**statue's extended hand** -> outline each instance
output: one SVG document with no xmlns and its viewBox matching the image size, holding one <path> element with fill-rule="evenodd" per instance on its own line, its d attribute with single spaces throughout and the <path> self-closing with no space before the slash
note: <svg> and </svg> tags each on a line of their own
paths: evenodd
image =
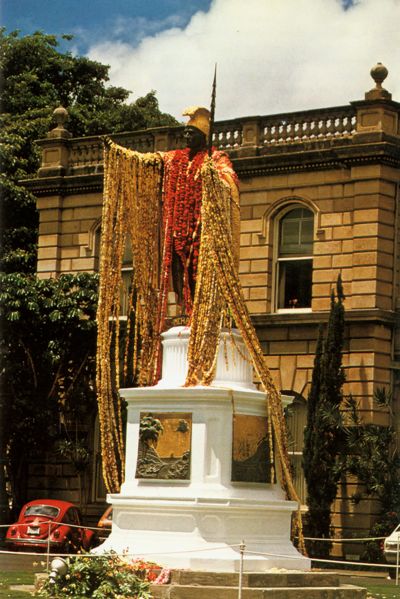
<svg viewBox="0 0 400 599">
<path fill-rule="evenodd" d="M 107 135 L 101 135 L 100 138 L 104 144 L 105 146 L 110 147 L 112 143 L 114 143 L 112 139 Z"/>
</svg>

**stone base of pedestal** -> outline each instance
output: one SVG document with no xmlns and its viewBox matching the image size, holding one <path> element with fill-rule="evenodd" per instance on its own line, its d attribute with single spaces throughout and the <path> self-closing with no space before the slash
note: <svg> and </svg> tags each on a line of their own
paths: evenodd
<svg viewBox="0 0 400 599">
<path fill-rule="evenodd" d="M 171 568 L 233 572 L 238 571 L 240 558 L 239 545 L 243 540 L 249 552 L 246 568 L 252 571 L 264 571 L 277 567 L 303 570 L 310 568 L 310 561 L 299 553 L 290 542 L 291 516 L 297 505 L 285 499 L 278 484 L 266 483 L 232 482 L 232 469 L 233 420 L 240 415 L 265 417 L 266 399 L 264 394 L 255 390 L 229 389 L 206 387 L 182 388 L 154 388 L 123 389 L 123 395 L 128 404 L 128 431 L 126 457 L 126 479 L 119 494 L 109 495 L 108 500 L 113 506 L 113 525 L 111 535 L 98 551 L 116 550 L 154 561 Z M 138 439 L 141 416 L 150 412 L 155 415 L 168 414 L 191 414 L 191 454 L 190 477 L 186 480 L 143 480 L 135 476 L 138 454 Z"/>
<path fill-rule="evenodd" d="M 239 544 L 244 541 L 248 553 L 245 566 L 247 570 L 262 572 L 275 567 L 303 570 L 310 568 L 310 561 L 299 553 L 290 541 L 291 517 L 297 506 L 294 502 L 286 501 L 279 485 L 275 481 L 268 461 L 266 416 L 267 412 L 267 399 L 265 394 L 256 390 L 251 381 L 251 370 L 240 337 L 232 343 L 226 335 L 222 341 L 218 359 L 216 383 L 209 387 L 184 388 L 186 357 L 188 333 L 182 326 L 165 333 L 162 380 L 155 387 L 124 389 L 120 391 L 128 406 L 125 478 L 120 493 L 108 496 L 108 501 L 113 505 L 113 522 L 111 536 L 97 551 L 113 550 L 157 562 L 166 567 L 206 571 L 238 572 L 240 560 Z M 139 446 L 140 423 L 147 417 L 160 419 L 164 424 L 162 441 L 146 450 L 151 459 L 143 460 L 143 445 Z M 165 444 L 167 429 L 176 443 Z M 174 461 L 179 454 L 185 457 L 177 465 L 187 467 L 180 470 Z M 249 458 L 241 462 L 241 453 L 245 454 L 250 445 Z"/>
<path fill-rule="evenodd" d="M 276 568 L 303 570 L 310 568 L 310 561 L 299 554 L 289 540 L 290 517 L 294 506 L 289 502 L 270 498 L 259 504 L 244 500 L 218 501 L 200 497 L 189 500 L 163 496 L 160 489 L 161 498 L 143 499 L 118 495 L 109 496 L 113 506 L 113 529 L 111 535 L 101 547 L 101 552 L 112 550 L 159 563 L 164 567 L 216 572 L 238 572 L 240 567 L 240 542 L 244 542 L 246 550 L 245 571 L 261 572 Z M 272 489 L 270 495 L 275 495 Z"/>
</svg>

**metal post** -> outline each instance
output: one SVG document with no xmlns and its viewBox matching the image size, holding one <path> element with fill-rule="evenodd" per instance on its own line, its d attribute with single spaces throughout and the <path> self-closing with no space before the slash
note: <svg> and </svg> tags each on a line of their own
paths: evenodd
<svg viewBox="0 0 400 599">
<path fill-rule="evenodd" d="M 398 532 L 397 537 L 397 543 L 396 562 L 396 581 L 395 583 L 397 587 L 399 583 L 399 552 L 400 536 L 400 532 Z"/>
<path fill-rule="evenodd" d="M 240 563 L 239 576 L 238 595 L 238 599 L 242 599 L 243 574 L 244 556 L 245 546 L 243 539 L 240 545 Z"/>
<path fill-rule="evenodd" d="M 47 572 L 49 572 L 49 568 L 50 546 L 50 531 L 51 523 L 49 520 L 48 525 L 48 530 L 47 549 L 47 561 L 46 566 Z"/>
<path fill-rule="evenodd" d="M 3 396 L 0 400 L 0 525 L 7 525 L 10 521 L 10 516 L 7 490 L 6 485 L 6 467 L 8 463 L 8 459 L 6 457 L 6 443 L 7 437 L 6 433 L 7 421 L 7 406 L 11 406 L 12 403 L 10 394 L 9 394 L 4 391 Z M 3 542 L 6 532 L 7 527 L 0 526 L 0 544 Z"/>
</svg>

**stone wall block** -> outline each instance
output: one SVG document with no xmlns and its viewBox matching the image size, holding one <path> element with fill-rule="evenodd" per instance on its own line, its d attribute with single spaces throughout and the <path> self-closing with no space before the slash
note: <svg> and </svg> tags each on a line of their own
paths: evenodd
<svg viewBox="0 0 400 599">
<path fill-rule="evenodd" d="M 332 257 L 332 267 L 335 268 L 351 268 L 353 265 L 353 254 L 349 253 L 350 254 L 342 254 L 336 255 Z"/>
<path fill-rule="evenodd" d="M 241 233 L 256 232 L 261 232 L 261 224 L 260 219 L 255 219 L 251 220 L 241 221 Z"/>
<path fill-rule="evenodd" d="M 273 261 L 266 259 L 255 259 L 250 261 L 250 271 L 256 273 L 262 273 L 260 272 L 266 273 L 266 272 L 271 270 L 271 262 Z"/>
<path fill-rule="evenodd" d="M 343 220 L 343 216 L 342 213 L 330 213 L 326 214 L 321 214 L 321 227 L 323 228 L 329 226 L 337 226 L 342 225 Z"/>
<path fill-rule="evenodd" d="M 353 226 L 351 225 L 348 225 L 344 226 L 338 226 L 333 228 L 333 238 L 334 240 L 338 240 L 349 239 L 353 237 Z"/>
<path fill-rule="evenodd" d="M 267 297 L 267 291 L 266 287 L 254 287 L 250 288 L 250 300 L 255 300 L 266 299 Z"/>
<path fill-rule="evenodd" d="M 254 314 L 265 313 L 267 309 L 267 306 L 266 301 L 260 300 L 248 300 L 247 302 L 247 306 L 250 313 L 250 314 Z"/>
<path fill-rule="evenodd" d="M 241 258 L 239 265 L 239 274 L 249 273 L 250 271 L 250 267 L 251 261 L 249 260 L 242 260 Z"/>
</svg>

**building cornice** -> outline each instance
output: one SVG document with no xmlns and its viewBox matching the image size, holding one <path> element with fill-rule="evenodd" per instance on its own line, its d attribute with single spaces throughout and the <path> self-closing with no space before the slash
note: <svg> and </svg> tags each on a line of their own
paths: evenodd
<svg viewBox="0 0 400 599">
<path fill-rule="evenodd" d="M 272 152 L 268 154 L 244 157 L 232 157 L 233 164 L 239 178 L 244 178 L 275 174 L 321 170 L 344 169 L 349 169 L 354 166 L 373 164 L 384 164 L 389 166 L 400 167 L 400 142 L 383 141 L 359 144 L 351 143 L 339 146 L 322 144 L 318 147 L 317 143 L 312 149 L 305 147 L 301 148 L 297 147 L 285 152 Z"/>
<path fill-rule="evenodd" d="M 239 178 L 247 178 L 274 174 L 295 173 L 320 170 L 349 169 L 354 166 L 374 164 L 382 164 L 395 167 L 400 167 L 400 140 L 380 137 L 379 141 L 372 141 L 363 140 L 363 143 L 355 143 L 349 140 L 344 144 L 340 145 L 324 142 L 316 142 L 305 144 L 299 144 L 267 150 L 253 149 L 256 154 L 249 156 L 239 156 L 237 150 L 226 151 L 230 155 Z M 101 193 L 103 186 L 102 164 L 83 167 L 81 172 L 74 174 L 39 177 L 20 182 L 38 197 L 58 195 L 93 193 Z"/>
<path fill-rule="evenodd" d="M 315 327 L 322 323 L 327 323 L 329 316 L 329 311 L 310 312 L 302 313 L 294 310 L 293 313 L 282 313 L 260 314 L 252 315 L 252 322 L 257 329 L 265 327 L 269 328 L 274 327 L 288 326 L 292 327 L 308 325 Z M 391 327 L 396 325 L 400 325 L 400 313 L 381 309 L 358 309 L 354 310 L 347 310 L 345 314 L 345 324 L 364 323 L 373 323 L 382 324 Z"/>
<path fill-rule="evenodd" d="M 62 176 L 38 178 L 19 181 L 23 185 L 37 197 L 56 196 L 64 196 L 72 194 L 103 193 L 103 176 L 100 172 L 95 174 L 83 174 L 68 176 Z"/>
</svg>

